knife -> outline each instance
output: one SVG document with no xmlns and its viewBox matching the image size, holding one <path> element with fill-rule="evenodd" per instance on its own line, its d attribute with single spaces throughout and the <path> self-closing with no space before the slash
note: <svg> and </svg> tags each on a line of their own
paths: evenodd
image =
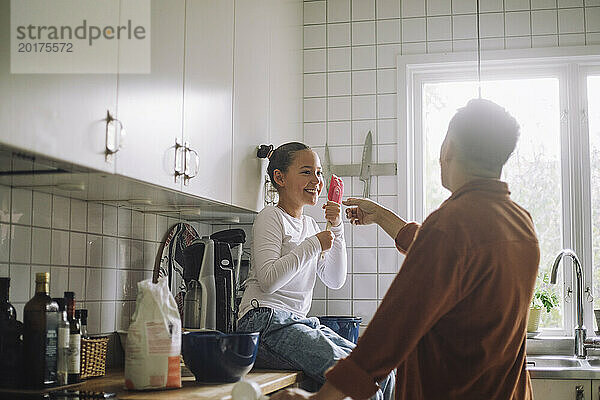
<svg viewBox="0 0 600 400">
<path fill-rule="evenodd" d="M 322 167 L 322 172 L 325 184 L 326 184 L 326 191 L 329 192 L 330 182 L 332 173 L 331 168 L 331 162 L 328 144 L 326 142 L 325 146 L 324 163 Z"/>
<path fill-rule="evenodd" d="M 372 135 L 371 131 L 369 131 L 366 138 L 364 143 L 362 157 L 360 173 L 359 180 L 364 182 L 363 194 L 363 198 L 368 198 L 370 193 L 369 189 L 370 181 L 370 172 L 372 156 Z"/>
</svg>

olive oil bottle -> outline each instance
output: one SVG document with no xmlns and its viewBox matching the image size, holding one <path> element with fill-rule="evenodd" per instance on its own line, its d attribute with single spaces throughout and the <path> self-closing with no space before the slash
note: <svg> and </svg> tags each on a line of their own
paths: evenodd
<svg viewBox="0 0 600 400">
<path fill-rule="evenodd" d="M 57 384 L 57 353 L 59 308 L 57 303 L 50 298 L 49 289 L 50 273 L 36 273 L 36 292 L 33 298 L 28 301 L 24 308 L 24 319 L 23 342 L 24 350 L 23 377 L 24 383 L 28 386 L 38 387 L 51 386 Z"/>
</svg>

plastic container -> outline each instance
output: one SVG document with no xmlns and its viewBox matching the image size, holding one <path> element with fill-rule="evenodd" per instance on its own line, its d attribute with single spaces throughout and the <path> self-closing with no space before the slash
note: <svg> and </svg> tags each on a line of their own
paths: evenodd
<svg viewBox="0 0 600 400">
<path fill-rule="evenodd" d="M 350 341 L 356 344 L 359 334 L 359 326 L 362 321 L 362 317 L 342 316 L 320 316 L 319 319 L 321 324 L 328 327 L 341 336 Z"/>
<path fill-rule="evenodd" d="M 182 337 L 182 353 L 185 364 L 194 375 L 198 383 L 225 383 L 236 382 L 252 369 L 258 349 L 259 333 L 232 333 L 226 334 L 216 331 L 209 332 L 183 332 Z"/>
</svg>

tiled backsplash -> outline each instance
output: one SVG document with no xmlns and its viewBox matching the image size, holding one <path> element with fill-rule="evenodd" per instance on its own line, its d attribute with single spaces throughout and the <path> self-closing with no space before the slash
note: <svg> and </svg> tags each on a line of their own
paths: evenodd
<svg viewBox="0 0 600 400">
<path fill-rule="evenodd" d="M 75 291 L 77 307 L 89 309 L 88 330 L 92 333 L 105 333 L 128 328 L 129 320 L 135 308 L 137 282 L 151 277 L 160 242 L 169 228 L 180 220 L 108 205 L 83 201 L 24 189 L 12 188 L 0 185 L 0 276 L 11 277 L 10 300 L 17 310 L 18 319 L 22 320 L 24 305 L 35 293 L 35 273 L 50 271 L 51 297 L 62 297 L 64 291 Z M 201 236 L 229 227 L 190 222 Z M 230 227 L 240 227 L 249 232 L 249 225 L 238 225 Z"/>
<path fill-rule="evenodd" d="M 304 142 L 313 147 L 323 158 L 325 142 L 329 147 L 333 164 L 360 163 L 365 136 L 370 129 L 373 134 L 373 161 L 380 162 L 397 162 L 397 125 L 396 114 L 397 100 L 396 59 L 398 55 L 470 51 L 477 50 L 477 0 L 304 0 Z M 600 44 L 600 0 L 480 0 L 480 33 L 482 49 L 502 49 Z M 349 276 L 343 288 L 337 291 L 325 289 L 319 282 L 314 294 L 313 314 L 327 314 L 358 315 L 368 322 L 397 272 L 402 258 L 395 249 L 393 243 L 381 229 L 373 227 L 352 227 L 346 224 L 349 265 Z M 398 189 L 395 177 L 373 177 L 371 183 L 371 198 L 396 211 Z M 344 178 L 346 194 L 361 195 L 362 183 L 356 178 Z M 306 208 L 320 222 L 324 222 L 321 208 Z"/>
</svg>

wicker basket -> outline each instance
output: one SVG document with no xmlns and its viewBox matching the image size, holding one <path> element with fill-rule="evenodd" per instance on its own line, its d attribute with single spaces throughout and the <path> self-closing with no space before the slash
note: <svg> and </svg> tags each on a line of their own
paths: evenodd
<svg viewBox="0 0 600 400">
<path fill-rule="evenodd" d="M 100 336 L 102 337 L 84 338 L 81 339 L 81 379 L 85 379 L 94 377 L 104 376 L 106 371 L 106 365 L 107 345 L 109 340 L 108 336 Z"/>
</svg>

